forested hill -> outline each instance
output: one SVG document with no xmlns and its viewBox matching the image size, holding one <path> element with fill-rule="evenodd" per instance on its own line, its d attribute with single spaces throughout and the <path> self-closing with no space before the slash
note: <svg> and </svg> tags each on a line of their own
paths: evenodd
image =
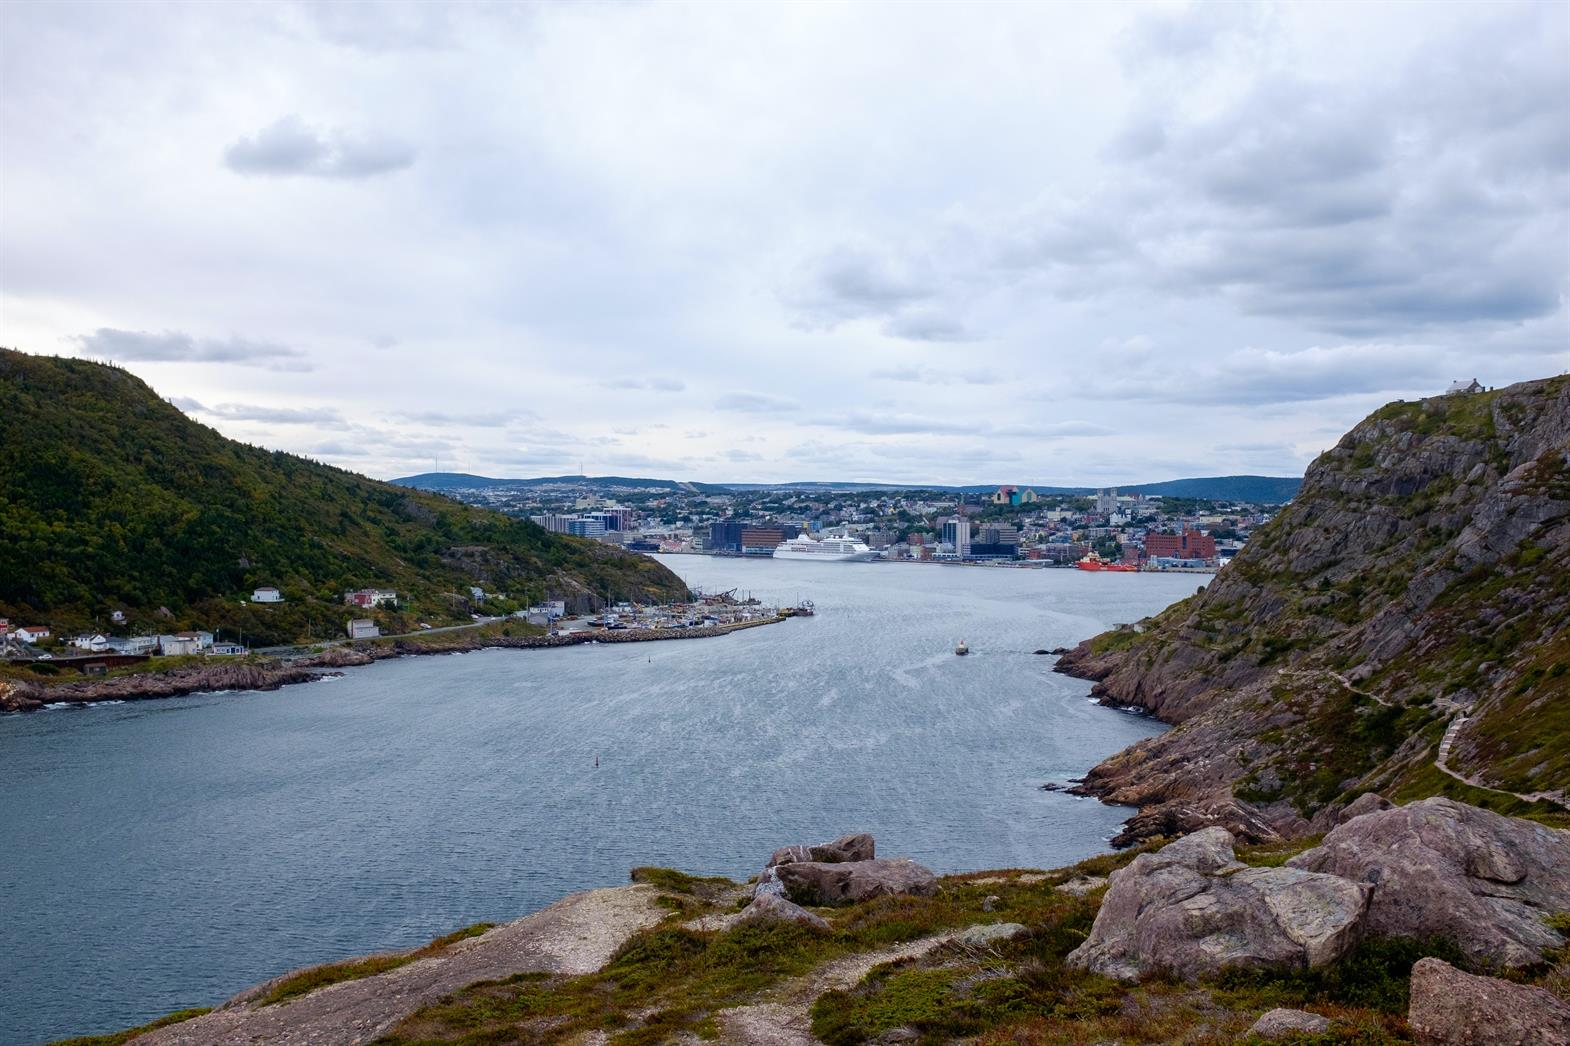
<svg viewBox="0 0 1570 1046">
<path fill-rule="evenodd" d="M 443 497 L 373 480 L 302 458 L 238 443 L 190 419 L 135 376 L 112 366 L 0 349 L 0 615 L 64 625 L 123 609 L 135 617 L 167 607 L 175 619 L 223 624 L 255 586 L 276 585 L 289 601 L 266 619 L 247 611 L 256 638 L 293 639 L 293 633 L 343 625 L 343 592 L 368 586 L 398 589 L 410 614 L 439 618 L 468 612 L 469 585 L 511 594 L 517 601 L 550 597 L 585 603 L 621 598 L 658 599 L 685 595 L 681 580 L 653 560 L 587 541 L 550 534 L 530 522 L 464 506 Z"/>
<path fill-rule="evenodd" d="M 1059 669 L 1093 678 L 1106 700 L 1145 707 L 1177 728 L 1116 755 L 1093 769 L 1085 785 L 1098 795 L 1144 808 L 1134 834 L 1164 834 L 1216 821 L 1255 837 L 1265 830 L 1302 831 L 1331 824 L 1339 806 L 1372 788 L 1400 801 L 1440 793 L 1511 812 L 1566 811 L 1570 766 L 1570 377 L 1560 376 L 1488 392 L 1390 404 L 1371 415 L 1310 467 L 1299 495 L 1201 592 L 1141 624 L 1093 638 L 1061 660 Z"/>
</svg>

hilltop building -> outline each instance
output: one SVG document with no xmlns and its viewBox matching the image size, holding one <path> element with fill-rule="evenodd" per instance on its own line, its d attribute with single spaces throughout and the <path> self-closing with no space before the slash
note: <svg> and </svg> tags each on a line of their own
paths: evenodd
<svg viewBox="0 0 1570 1046">
<path fill-rule="evenodd" d="M 1445 395 L 1472 394 L 1484 391 L 1484 387 L 1474 378 L 1469 381 L 1455 380 L 1447 389 Z"/>
<path fill-rule="evenodd" d="M 258 603 L 281 603 L 285 601 L 277 587 L 265 586 L 256 588 L 253 592 L 252 601 Z"/>
</svg>

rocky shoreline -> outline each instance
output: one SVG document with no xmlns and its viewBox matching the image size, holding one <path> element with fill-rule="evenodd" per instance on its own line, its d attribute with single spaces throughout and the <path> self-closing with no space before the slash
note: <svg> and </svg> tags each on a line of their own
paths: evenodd
<svg viewBox="0 0 1570 1046">
<path fill-rule="evenodd" d="M 169 670 L 102 679 L 43 684 L 0 680 L 0 713 L 37 711 L 49 705 L 148 700 L 227 690 L 271 691 L 284 686 L 342 674 L 338 669 L 361 666 L 392 658 L 452 654 L 495 648 L 532 649 L 598 644 L 710 638 L 785 620 L 777 617 L 684 629 L 588 630 L 553 636 L 493 636 L 445 641 L 435 644 L 400 639 L 389 642 L 365 642 L 336 646 L 301 658 L 185 665 Z"/>
</svg>

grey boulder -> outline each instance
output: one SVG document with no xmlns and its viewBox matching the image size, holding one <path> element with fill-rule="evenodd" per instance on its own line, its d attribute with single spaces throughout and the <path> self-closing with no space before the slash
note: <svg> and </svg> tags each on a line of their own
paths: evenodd
<svg viewBox="0 0 1570 1046">
<path fill-rule="evenodd" d="M 821 917 L 780 896 L 769 894 L 763 894 L 756 897 L 736 918 L 735 922 L 761 922 L 792 923 L 826 931 L 830 929 L 829 923 Z"/>
<path fill-rule="evenodd" d="M 785 897 L 800 904 L 819 905 L 837 905 L 852 904 L 887 895 L 912 895 L 929 896 L 937 892 L 937 879 L 928 869 L 905 858 L 830 863 L 815 861 L 786 863 L 770 869 Z"/>
<path fill-rule="evenodd" d="M 1362 794 L 1337 815 L 1337 825 L 1342 824 L 1365 814 L 1377 812 L 1393 808 L 1394 804 L 1388 800 L 1374 792 L 1367 792 Z"/>
<path fill-rule="evenodd" d="M 1262 1015 L 1249 1029 L 1249 1034 L 1271 1039 L 1300 1034 L 1320 1034 L 1330 1030 L 1332 1022 L 1326 1017 L 1305 1011 L 1287 1008 L 1275 1008 Z"/>
<path fill-rule="evenodd" d="M 845 836 L 828 843 L 813 845 L 799 845 L 784 847 L 774 852 L 765 867 L 772 867 L 786 863 L 807 862 L 840 863 L 871 860 L 875 858 L 875 840 L 871 834 L 861 833 Z"/>
<path fill-rule="evenodd" d="M 1564 1046 L 1570 1042 L 1570 1005 L 1543 988 L 1512 983 L 1495 978 L 1468 974 L 1437 958 L 1423 958 L 1413 966 L 1407 1023 L 1421 1046 Z"/>
<path fill-rule="evenodd" d="M 985 948 L 1002 941 L 1011 940 L 1027 933 L 1029 929 L 1022 924 L 1010 922 L 976 925 L 967 928 L 955 936 L 954 943 L 969 948 Z"/>
<path fill-rule="evenodd" d="M 1544 923 L 1546 915 L 1570 910 L 1570 833 L 1442 798 L 1429 798 L 1405 806 L 1364 814 L 1335 827 L 1319 846 L 1287 861 L 1289 868 L 1341 876 L 1372 888 L 1366 929 L 1369 936 L 1449 939 L 1473 961 L 1511 966 L 1533 965 L 1548 950 L 1564 944 L 1564 938 Z"/>
<path fill-rule="evenodd" d="M 1109 888 L 1087 940 L 1067 956 L 1068 964 L 1117 979 L 1134 980 L 1149 974 L 1166 974 L 1189 980 L 1211 976 L 1227 968 L 1304 968 L 1334 962 L 1358 942 L 1370 888 L 1338 877 L 1287 868 L 1250 868 L 1235 860 L 1233 836 L 1223 828 L 1211 827 L 1187 836 L 1112 873 Z"/>
</svg>

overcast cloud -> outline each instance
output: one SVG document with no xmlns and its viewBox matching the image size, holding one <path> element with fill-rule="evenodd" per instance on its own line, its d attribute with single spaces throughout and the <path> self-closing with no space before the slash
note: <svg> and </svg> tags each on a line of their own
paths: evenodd
<svg viewBox="0 0 1570 1046">
<path fill-rule="evenodd" d="M 682 4 L 12 4 L 0 16 L 0 344 L 119 362 L 198 419 L 231 435 L 387 478 L 437 467 L 490 474 L 645 473 L 697 480 L 851 479 L 943 482 L 1114 483 L 1232 472 L 1295 473 L 1374 406 L 1473 377 L 1493 386 L 1570 369 L 1570 8 L 1563 4 L 762 5 Z"/>
</svg>

